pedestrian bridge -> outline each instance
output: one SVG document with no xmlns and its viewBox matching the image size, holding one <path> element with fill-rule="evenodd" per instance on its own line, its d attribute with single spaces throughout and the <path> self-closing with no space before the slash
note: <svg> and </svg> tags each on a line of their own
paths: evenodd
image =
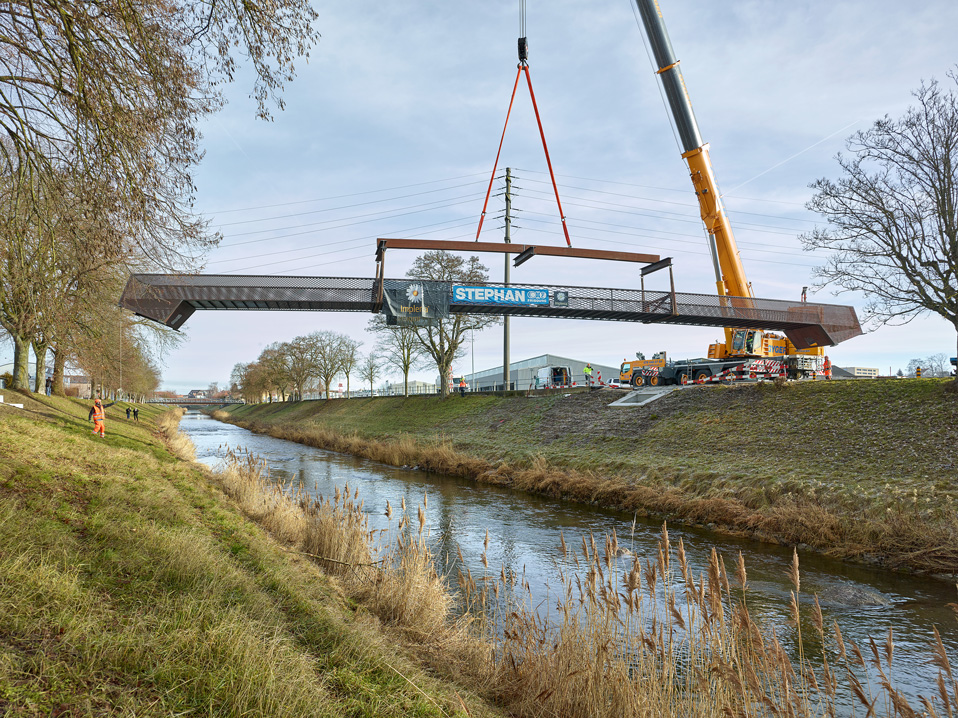
<svg viewBox="0 0 958 718">
<path fill-rule="evenodd" d="M 135 274 L 130 277 L 119 304 L 139 315 L 178 330 L 196 310 L 280 310 L 381 312 L 384 290 L 404 291 L 411 284 L 423 285 L 428 291 L 447 294 L 449 313 L 560 318 L 758 329 L 782 331 L 798 349 L 837 344 L 863 333 L 854 309 L 850 306 L 649 290 L 525 284 L 467 283 L 470 290 L 480 286 L 497 292 L 455 291 L 456 283 L 405 279 L 331 277 L 179 274 Z M 536 296 L 536 303 L 510 303 L 515 296 Z"/>
<path fill-rule="evenodd" d="M 192 399 L 187 397 L 182 398 L 159 398 L 149 399 L 144 403 L 151 404 L 163 404 L 179 406 L 222 406 L 246 403 L 241 400 Z"/>
</svg>

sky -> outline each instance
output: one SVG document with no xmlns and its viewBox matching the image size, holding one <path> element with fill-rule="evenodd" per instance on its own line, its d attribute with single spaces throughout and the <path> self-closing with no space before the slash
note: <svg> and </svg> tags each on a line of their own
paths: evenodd
<svg viewBox="0 0 958 718">
<path fill-rule="evenodd" d="M 256 119 L 251 76 L 242 71 L 227 92 L 228 106 L 202 125 L 206 156 L 196 172 L 196 208 L 224 238 L 202 270 L 211 273 L 373 277 L 375 238 L 474 239 L 517 70 L 518 0 L 444 1 L 314 0 L 322 38 L 283 95 L 287 106 L 268 123 Z M 706 2 L 702 0 L 659 0 L 667 24 L 755 296 L 797 300 L 827 254 L 803 252 L 798 236 L 816 226 L 817 217 L 805 209 L 814 179 L 839 176 L 835 156 L 848 136 L 886 114 L 899 117 L 912 102 L 911 91 L 932 77 L 946 83 L 958 60 L 954 38 L 958 9 L 955 0 L 842 0 Z M 714 293 L 714 276 L 696 201 L 631 0 L 527 0 L 530 74 L 573 246 L 671 255 L 678 292 Z M 184 341 L 163 358 L 163 387 L 181 392 L 227 382 L 234 363 L 254 361 L 266 345 L 324 328 L 348 334 L 372 349 L 373 338 L 364 332 L 370 314 L 306 312 L 197 311 L 184 327 Z M 576 320 L 513 318 L 511 349 L 513 362 L 548 352 L 612 366 L 636 354 L 666 350 L 674 359 L 704 356 L 720 329 Z M 564 241 L 528 91 L 520 84 L 496 175 L 510 168 L 515 176 L 513 242 L 563 245 Z M 900 328 L 882 327 L 828 350 L 834 365 L 898 370 L 915 357 L 955 352 L 955 331 L 940 317 L 924 317 Z M 639 286 L 639 267 L 624 263 L 537 257 L 512 271 L 512 282 L 631 288 Z M 478 333 L 455 374 L 502 366 L 502 328 Z M 481 240 L 502 241 L 503 181 L 496 179 Z M 385 274 L 401 278 L 416 255 L 410 251 L 390 251 Z M 864 297 L 822 290 L 808 300 L 862 306 Z M 495 282 L 503 277 L 503 255 L 480 255 Z M 668 288 L 665 272 L 649 277 L 649 288 Z M 423 369 L 415 376 L 432 382 L 436 370 Z"/>
</svg>

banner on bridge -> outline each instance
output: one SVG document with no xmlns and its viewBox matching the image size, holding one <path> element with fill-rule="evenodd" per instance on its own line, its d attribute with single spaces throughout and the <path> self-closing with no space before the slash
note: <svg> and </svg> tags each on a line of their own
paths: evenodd
<svg viewBox="0 0 958 718">
<path fill-rule="evenodd" d="M 549 305 L 549 290 L 537 288 L 470 286 L 457 285 L 452 288 L 453 302 L 472 304 L 523 305 Z"/>
<path fill-rule="evenodd" d="M 386 317 L 387 325 L 428 326 L 449 315 L 449 284 L 441 282 L 388 280 L 384 282 L 382 312 Z"/>
</svg>

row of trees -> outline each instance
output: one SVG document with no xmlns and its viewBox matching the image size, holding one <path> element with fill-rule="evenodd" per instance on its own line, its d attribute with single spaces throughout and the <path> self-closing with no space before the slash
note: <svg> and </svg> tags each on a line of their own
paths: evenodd
<svg viewBox="0 0 958 718">
<path fill-rule="evenodd" d="M 330 397 L 330 388 L 339 376 L 345 377 L 348 394 L 351 376 L 357 376 L 373 390 L 376 382 L 390 373 L 399 373 L 403 378 L 405 396 L 409 394 L 409 374 L 415 368 L 433 366 L 441 377 L 449 376 L 455 360 L 464 356 L 466 336 L 500 321 L 497 317 L 481 315 L 455 315 L 439 318 L 424 326 L 400 318 L 395 325 L 389 325 L 383 315 L 377 315 L 369 323 L 366 329 L 378 339 L 372 351 L 364 355 L 358 351 L 363 344 L 339 333 L 327 331 L 317 332 L 266 347 L 255 362 L 235 364 L 230 381 L 232 393 L 241 395 L 248 401 L 260 401 L 265 397 L 296 398 L 318 387 Z M 442 251 L 431 251 L 417 257 L 407 274 L 410 279 L 471 283 L 488 281 L 488 269 L 474 256 L 467 259 Z M 442 381 L 440 393 L 448 395 L 448 383 Z"/>
<path fill-rule="evenodd" d="M 70 360 L 105 384 L 154 383 L 158 377 L 147 347 L 172 339 L 154 327 L 151 338 L 141 325 L 115 307 L 129 272 L 191 270 L 218 238 L 191 212 L 194 188 L 191 172 L 202 156 L 198 123 L 222 105 L 221 85 L 233 79 L 239 54 L 253 65 L 259 116 L 268 118 L 271 98 L 280 106 L 283 83 L 292 79 L 293 60 L 304 55 L 319 37 L 312 25 L 317 16 L 306 0 L 273 0 L 265 4 L 236 0 L 170 0 L 166 2 L 77 2 L 73 0 L 15 0 L 0 5 L 0 325 L 14 343 L 13 388 L 27 390 L 29 348 L 37 357 L 37 390 L 43 386 L 47 351 L 55 355 L 55 392 L 63 392 L 63 369 Z"/>
<path fill-rule="evenodd" d="M 937 353 L 924 358 L 916 358 L 909 361 L 906 371 L 906 375 L 910 377 L 915 377 L 917 368 L 922 368 L 922 377 L 927 378 L 944 378 L 952 376 L 952 369 L 949 358 L 945 353 Z"/>
</svg>

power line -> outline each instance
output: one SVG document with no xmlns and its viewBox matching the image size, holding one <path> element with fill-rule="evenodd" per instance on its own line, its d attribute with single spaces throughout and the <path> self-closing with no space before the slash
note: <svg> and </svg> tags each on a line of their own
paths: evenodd
<svg viewBox="0 0 958 718">
<path fill-rule="evenodd" d="M 444 188 L 437 190 L 433 190 L 377 200 L 315 210 L 304 212 L 273 216 L 269 217 L 239 221 L 228 223 L 218 223 L 216 227 L 225 227 L 251 223 L 262 222 L 321 213 L 330 212 L 346 209 L 402 199 L 465 187 L 482 183 L 476 182 L 471 182 Z"/>
<path fill-rule="evenodd" d="M 442 182 L 456 181 L 477 176 L 484 176 L 485 173 L 472 173 L 472 174 L 437 180 L 398 186 L 394 187 L 320 198 L 268 205 L 248 207 L 226 210 L 214 211 L 207 213 L 213 215 L 272 208 L 323 201 L 327 201 L 371 194 L 398 190 Z"/>
</svg>

